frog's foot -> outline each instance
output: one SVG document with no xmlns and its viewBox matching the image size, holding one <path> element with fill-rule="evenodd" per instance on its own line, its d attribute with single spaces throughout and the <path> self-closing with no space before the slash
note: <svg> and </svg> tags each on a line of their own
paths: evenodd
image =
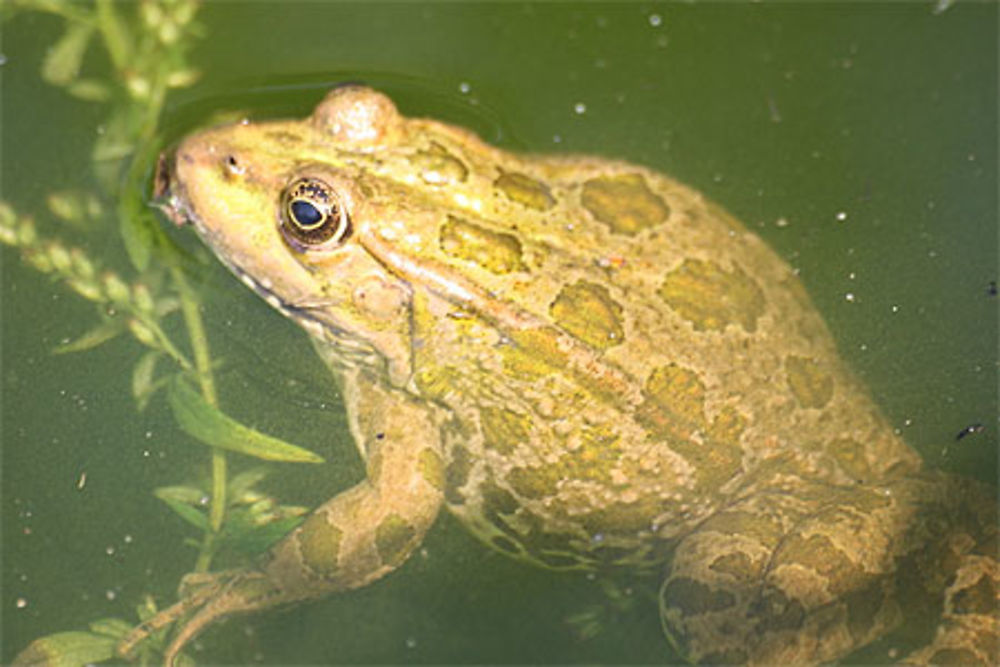
<svg viewBox="0 0 1000 667">
<path fill-rule="evenodd" d="M 599 577 L 598 582 L 604 594 L 605 598 L 602 603 L 587 605 L 580 611 L 566 617 L 565 621 L 580 640 L 585 641 L 595 638 L 603 632 L 606 627 L 615 625 L 621 618 L 635 612 L 637 591 L 633 587 L 614 580 L 608 577 Z M 649 602 L 647 597 L 643 602 Z M 652 591 L 645 591 L 647 595 Z"/>
<path fill-rule="evenodd" d="M 1000 656 L 1000 565 L 994 557 L 974 555 L 967 555 L 957 572 L 954 580 L 945 592 L 944 614 L 932 642 L 909 655 L 903 663 L 920 665 L 939 664 L 995 664 Z"/>
<path fill-rule="evenodd" d="M 172 665 L 183 647 L 209 625 L 227 616 L 268 608 L 281 604 L 282 590 L 268 581 L 267 575 L 261 571 L 244 570 L 224 572 L 207 575 L 189 575 L 182 584 L 182 588 L 194 588 L 188 593 L 183 592 L 181 600 L 133 629 L 118 645 L 116 654 L 125 659 L 131 658 L 139 644 L 160 630 L 186 617 L 164 652 L 164 665 Z"/>
<path fill-rule="evenodd" d="M 582 641 L 587 641 L 595 638 L 604 632 L 609 614 L 605 605 L 593 604 L 585 606 L 581 611 L 566 616 L 564 620 L 576 638 Z"/>
</svg>

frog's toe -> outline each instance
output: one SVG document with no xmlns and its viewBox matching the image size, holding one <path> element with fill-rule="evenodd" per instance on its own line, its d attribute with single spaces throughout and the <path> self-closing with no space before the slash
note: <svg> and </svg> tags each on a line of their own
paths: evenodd
<svg viewBox="0 0 1000 667">
<path fill-rule="evenodd" d="M 635 611 L 635 592 L 631 586 L 624 585 L 608 577 L 599 577 L 598 582 L 604 597 L 601 602 L 587 606 L 580 611 L 567 617 L 566 622 L 580 639 L 586 641 L 594 638 L 604 632 L 605 628 L 613 625 L 622 618 Z"/>
<path fill-rule="evenodd" d="M 584 642 L 595 638 L 604 632 L 607 624 L 607 610 L 603 605 L 595 604 L 586 607 L 580 611 L 566 617 L 565 621 L 577 638 Z"/>
<path fill-rule="evenodd" d="M 692 578 L 677 577 L 666 580 L 660 592 L 660 617 L 664 632 L 676 652 L 690 661 L 725 664 L 747 663 L 746 638 L 731 621 L 745 615 L 744 607 L 732 592 L 722 589 L 716 589 L 705 583 Z"/>
<path fill-rule="evenodd" d="M 134 655 L 139 645 L 172 623 L 178 623 L 173 636 L 163 655 L 163 664 L 170 666 L 175 665 L 181 650 L 203 630 L 217 620 L 234 614 L 250 612 L 276 604 L 275 598 L 280 596 L 281 592 L 262 572 L 247 570 L 207 574 L 186 577 L 183 582 L 181 600 L 172 606 L 163 610 L 134 629 L 117 646 L 118 655 L 127 659 Z"/>
</svg>

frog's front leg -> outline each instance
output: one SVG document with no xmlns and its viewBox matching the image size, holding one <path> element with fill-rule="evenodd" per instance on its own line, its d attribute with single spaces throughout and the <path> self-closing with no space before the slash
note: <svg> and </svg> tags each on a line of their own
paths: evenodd
<svg viewBox="0 0 1000 667">
<path fill-rule="evenodd" d="M 275 545 L 257 568 L 212 575 L 211 581 L 133 632 L 118 648 L 126 656 L 143 636 L 180 616 L 194 613 L 179 626 L 164 656 L 169 666 L 181 649 L 208 625 L 224 617 L 314 598 L 338 591 L 361 587 L 395 569 L 407 559 L 434 521 L 441 504 L 444 477 L 438 426 L 433 409 L 413 401 L 401 392 L 378 385 L 358 371 L 350 371 L 343 384 L 353 434 L 366 460 L 366 479 L 320 506 L 297 528 Z"/>
<path fill-rule="evenodd" d="M 941 609 L 941 594 L 951 574 L 996 522 L 996 513 L 968 483 L 929 472 L 873 485 L 836 486 L 790 477 L 786 483 L 757 491 L 738 500 L 705 521 L 679 544 L 659 598 L 664 630 L 679 653 L 693 662 L 769 664 L 810 664 L 837 659 L 885 634 L 914 610 L 926 617 Z"/>
</svg>

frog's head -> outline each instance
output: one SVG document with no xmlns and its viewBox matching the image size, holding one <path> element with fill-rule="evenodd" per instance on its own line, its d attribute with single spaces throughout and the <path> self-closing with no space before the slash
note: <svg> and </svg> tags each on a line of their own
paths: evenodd
<svg viewBox="0 0 1000 667">
<path fill-rule="evenodd" d="M 349 87 L 335 89 L 305 121 L 241 122 L 202 131 L 185 139 L 172 154 L 162 157 L 156 186 L 167 215 L 175 222 L 193 221 L 201 236 L 228 267 L 272 305 L 298 322 L 317 340 L 329 344 L 332 359 L 344 364 L 383 364 L 395 384 L 405 383 L 410 374 L 410 286 L 370 252 L 359 238 L 373 233 L 369 226 L 376 220 L 381 231 L 394 227 L 390 211 L 373 209 L 388 198 L 377 194 L 386 186 L 369 172 L 380 148 L 391 144 L 401 125 L 401 118 L 389 98 L 367 88 Z"/>
</svg>

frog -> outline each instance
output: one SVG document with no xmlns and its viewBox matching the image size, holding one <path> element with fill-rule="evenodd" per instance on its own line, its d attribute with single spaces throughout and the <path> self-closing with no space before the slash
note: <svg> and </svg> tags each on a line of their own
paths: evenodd
<svg viewBox="0 0 1000 667">
<path fill-rule="evenodd" d="M 658 582 L 656 599 L 663 632 L 675 656 L 693 663 L 806 664 L 839 660 L 909 621 L 914 608 L 937 619 L 908 661 L 989 663 L 998 650 L 996 508 L 991 488 L 927 468 L 878 408 L 865 386 L 839 356 L 834 339 L 793 268 L 729 212 L 692 188 L 648 167 L 600 157 L 520 154 L 492 146 L 467 129 L 432 119 L 404 116 L 388 96 L 362 84 L 335 87 L 306 119 L 242 121 L 197 131 L 162 157 L 155 192 L 169 220 L 192 226 L 219 259 L 254 292 L 301 327 L 335 377 L 366 477 L 319 507 L 252 566 L 211 574 L 173 606 L 134 630 L 118 648 L 125 657 L 153 630 L 176 621 L 167 664 L 198 634 L 221 619 L 361 588 L 399 568 L 416 551 L 444 508 L 488 548 L 542 568 L 602 575 L 619 571 Z"/>
</svg>

